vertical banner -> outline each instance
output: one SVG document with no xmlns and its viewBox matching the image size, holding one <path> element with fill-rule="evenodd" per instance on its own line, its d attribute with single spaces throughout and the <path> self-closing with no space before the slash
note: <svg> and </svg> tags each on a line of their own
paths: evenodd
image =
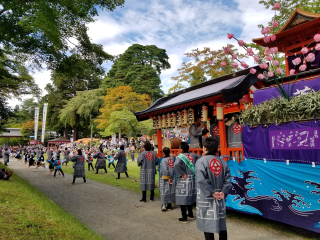
<svg viewBox="0 0 320 240">
<path fill-rule="evenodd" d="M 44 103 L 43 111 L 42 126 L 41 142 L 44 143 L 45 130 L 46 124 L 46 119 L 47 111 L 48 103 Z"/>
<path fill-rule="evenodd" d="M 39 112 L 39 107 L 37 107 L 35 108 L 35 112 L 34 127 L 34 140 L 37 140 L 38 128 Z"/>
</svg>

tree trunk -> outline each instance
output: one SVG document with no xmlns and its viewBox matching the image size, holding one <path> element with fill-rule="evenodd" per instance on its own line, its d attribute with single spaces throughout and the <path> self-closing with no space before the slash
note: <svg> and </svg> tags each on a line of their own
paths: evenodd
<svg viewBox="0 0 320 240">
<path fill-rule="evenodd" d="M 77 139 L 77 129 L 75 125 L 73 128 L 73 141 L 76 141 Z"/>
<path fill-rule="evenodd" d="M 121 140 L 121 129 L 119 129 L 119 143 Z"/>
<path fill-rule="evenodd" d="M 64 138 L 67 139 L 68 139 L 68 128 L 65 128 L 64 131 Z"/>
<path fill-rule="evenodd" d="M 92 147 L 92 131 L 93 133 L 92 125 L 91 112 L 90 113 L 90 123 L 91 131 L 91 135 L 90 148 Z"/>
</svg>

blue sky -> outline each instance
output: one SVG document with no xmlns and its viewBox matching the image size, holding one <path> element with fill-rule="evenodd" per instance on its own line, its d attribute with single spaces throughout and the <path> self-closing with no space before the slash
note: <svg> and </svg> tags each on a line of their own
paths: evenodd
<svg viewBox="0 0 320 240">
<path fill-rule="evenodd" d="M 165 93 L 175 84 L 170 78 L 177 75 L 177 69 L 181 67 L 181 63 L 186 60 L 184 53 L 196 48 L 210 47 L 212 49 L 217 49 L 228 44 L 236 44 L 236 42 L 227 38 L 227 33 L 232 32 L 236 37 L 250 43 L 252 39 L 262 36 L 257 26 L 259 24 L 266 24 L 271 18 L 274 13 L 270 10 L 265 9 L 263 5 L 259 4 L 259 0 L 149 0 L 125 0 L 125 4 L 123 8 L 118 8 L 113 12 L 101 11 L 95 22 L 88 25 L 89 31 L 89 35 L 94 43 L 98 43 L 103 45 L 106 52 L 113 55 L 117 55 L 123 53 L 131 44 L 138 43 L 144 45 L 154 45 L 166 49 L 169 56 L 169 61 L 172 68 L 161 72 L 162 87 Z M 32 74 L 36 81 L 43 90 L 46 84 L 50 82 L 50 71 L 42 71 Z M 13 106 L 20 101 L 13 100 L 8 103 Z M 105 63 L 106 70 L 110 69 L 112 63 Z M 250 66 L 254 61 L 249 61 Z"/>
</svg>

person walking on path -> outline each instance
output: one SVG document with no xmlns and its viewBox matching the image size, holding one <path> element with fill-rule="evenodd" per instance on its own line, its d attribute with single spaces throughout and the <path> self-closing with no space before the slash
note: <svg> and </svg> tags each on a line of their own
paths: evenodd
<svg viewBox="0 0 320 240">
<path fill-rule="evenodd" d="M 56 176 L 56 172 L 59 171 L 62 173 L 62 174 L 64 178 L 64 173 L 61 168 L 61 162 L 59 158 L 56 160 L 55 161 L 53 165 L 55 167 L 54 176 L 55 178 Z"/>
<path fill-rule="evenodd" d="M 155 176 L 156 165 L 158 165 L 157 157 L 155 153 L 151 151 L 151 144 L 150 142 L 146 142 L 144 148 L 145 146 L 145 151 L 141 152 L 137 160 L 138 167 L 139 166 L 141 166 L 140 171 L 140 189 L 142 192 L 142 198 L 139 202 L 146 202 L 146 190 L 150 191 L 150 201 L 154 201 L 155 178 Z"/>
<path fill-rule="evenodd" d="M 74 168 L 73 180 L 72 184 L 76 183 L 75 182 L 75 179 L 78 178 L 82 177 L 84 181 L 85 182 L 86 182 L 85 173 L 84 165 L 85 159 L 82 153 L 81 149 L 78 149 L 77 153 L 79 154 L 72 156 L 70 160 L 75 163 Z"/>
<path fill-rule="evenodd" d="M 175 182 L 174 161 L 174 157 L 170 157 L 170 149 L 166 147 L 162 149 L 165 156 L 161 162 L 160 171 L 160 186 L 159 188 L 162 206 L 161 211 L 172 210 L 172 204 L 175 200 Z"/>
<path fill-rule="evenodd" d="M 4 155 L 3 153 L 4 157 L 4 163 L 7 167 L 8 166 L 9 158 L 10 154 L 7 147 L 6 149 L 5 147 Z"/>
<path fill-rule="evenodd" d="M 103 153 L 103 148 L 99 148 L 100 152 L 97 153 L 93 155 L 93 158 L 97 158 L 97 161 L 95 166 L 96 168 L 96 173 L 94 174 L 98 174 L 99 169 L 103 169 L 105 172 L 106 173 L 107 173 L 106 164 L 106 156 L 104 152 Z"/>
<path fill-rule="evenodd" d="M 178 219 L 178 222 L 185 223 L 189 223 L 188 218 L 194 219 L 192 207 L 193 204 L 196 203 L 196 198 L 197 196 L 195 184 L 195 168 L 194 164 L 200 156 L 193 153 L 189 153 L 189 146 L 187 142 L 182 142 L 179 147 L 181 154 L 178 155 L 174 164 L 174 167 L 177 178 L 176 190 L 175 195 L 176 193 L 176 204 L 180 206 L 182 217 Z M 188 214 L 186 213 L 188 209 Z"/>
<path fill-rule="evenodd" d="M 125 173 L 128 179 L 128 177 L 129 177 L 127 172 L 126 159 L 126 154 L 124 150 L 124 145 L 121 145 L 120 148 L 120 150 L 114 158 L 114 160 L 118 160 L 117 165 L 114 171 L 118 173 L 118 177 L 115 179 L 120 179 L 120 173 Z"/>
<path fill-rule="evenodd" d="M 205 155 L 199 159 L 196 163 L 197 189 L 197 228 L 204 233 L 206 240 L 214 240 L 214 233 L 219 233 L 219 240 L 227 240 L 226 215 L 226 207 L 225 202 L 231 183 L 231 176 L 229 167 L 221 158 L 215 155 L 218 149 L 219 142 L 212 137 L 207 137 L 203 143 L 203 152 Z"/>
</svg>

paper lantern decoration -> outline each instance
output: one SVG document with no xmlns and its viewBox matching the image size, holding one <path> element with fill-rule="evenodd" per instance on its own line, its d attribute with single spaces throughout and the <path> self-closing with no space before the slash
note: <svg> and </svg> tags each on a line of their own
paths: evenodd
<svg viewBox="0 0 320 240">
<path fill-rule="evenodd" d="M 187 125 L 188 123 L 188 112 L 185 108 L 182 112 L 183 113 L 182 116 L 182 125 Z"/>
<path fill-rule="evenodd" d="M 166 128 L 167 126 L 167 118 L 165 114 L 163 115 L 162 116 L 162 128 Z"/>
<path fill-rule="evenodd" d="M 171 126 L 173 127 L 177 126 L 177 117 L 176 113 L 172 113 L 171 116 Z"/>
<path fill-rule="evenodd" d="M 181 126 L 182 122 L 181 112 L 179 111 L 178 110 L 176 117 L 176 126 Z"/>
<path fill-rule="evenodd" d="M 189 125 L 193 124 L 195 119 L 194 116 L 194 110 L 190 108 L 188 111 L 188 123 Z"/>
<path fill-rule="evenodd" d="M 159 114 L 157 124 L 157 128 L 160 129 L 162 128 L 162 119 L 160 115 Z"/>
<path fill-rule="evenodd" d="M 217 120 L 224 120 L 223 104 L 224 103 L 217 103 L 216 106 Z"/>
<path fill-rule="evenodd" d="M 154 115 L 153 120 L 153 129 L 157 129 L 157 119 Z"/>
<path fill-rule="evenodd" d="M 171 115 L 169 112 L 167 115 L 167 127 L 172 127 L 171 120 Z"/>
<path fill-rule="evenodd" d="M 202 107 L 202 112 L 201 113 L 202 117 L 200 118 L 202 118 L 202 122 L 206 122 L 208 119 L 208 106 L 204 105 Z"/>
</svg>

